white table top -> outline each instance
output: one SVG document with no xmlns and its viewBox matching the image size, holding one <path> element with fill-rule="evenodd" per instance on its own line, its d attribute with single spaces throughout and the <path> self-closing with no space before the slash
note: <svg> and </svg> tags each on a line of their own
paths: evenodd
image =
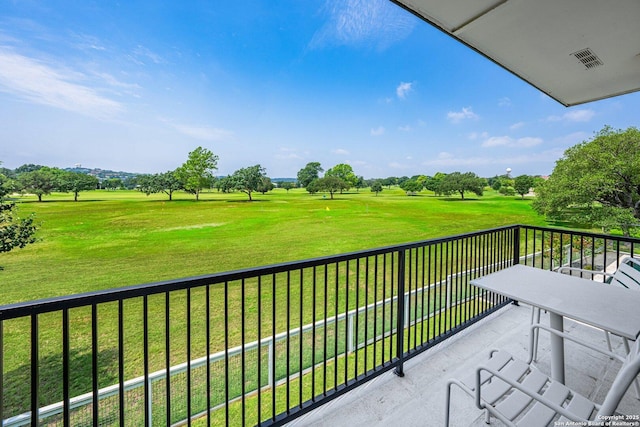
<svg viewBox="0 0 640 427">
<path fill-rule="evenodd" d="M 476 286 L 543 309 L 614 333 L 620 336 L 635 340 L 640 336 L 640 291 L 637 291 L 545 270 L 522 265 L 516 265 L 506 269 L 474 279 L 470 283 Z"/>
</svg>

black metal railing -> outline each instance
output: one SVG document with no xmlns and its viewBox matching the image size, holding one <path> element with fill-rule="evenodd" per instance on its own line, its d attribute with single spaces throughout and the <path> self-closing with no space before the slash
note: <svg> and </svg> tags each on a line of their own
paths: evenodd
<svg viewBox="0 0 640 427">
<path fill-rule="evenodd" d="M 474 233 L 297 262 L 0 307 L 0 418 L 4 425 L 168 425 L 202 419 L 202 425 L 281 425 L 388 371 L 403 376 L 403 363 L 509 303 L 506 299 L 471 286 L 469 280 L 520 262 L 550 270 L 562 264 L 606 266 L 639 245 L 638 240 L 528 226 L 509 226 Z"/>
</svg>

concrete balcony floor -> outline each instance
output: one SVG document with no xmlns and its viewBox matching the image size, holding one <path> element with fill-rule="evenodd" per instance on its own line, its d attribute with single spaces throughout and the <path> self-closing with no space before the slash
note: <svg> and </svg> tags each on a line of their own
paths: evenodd
<svg viewBox="0 0 640 427">
<path fill-rule="evenodd" d="M 446 381 L 451 378 L 465 378 L 487 358 L 491 349 L 505 349 L 518 358 L 527 360 L 529 344 L 530 307 L 510 305 L 440 345 L 405 363 L 405 377 L 399 378 L 390 371 L 351 392 L 291 422 L 288 426 L 346 426 L 350 427 L 367 426 L 389 426 L 405 427 L 443 426 L 444 420 Z M 565 342 L 566 384 L 586 397 L 601 403 L 621 364 L 601 354 L 569 342 Z M 485 426 L 483 412 L 476 408 L 473 399 L 454 386 L 452 395 L 451 426 Z M 582 338 L 606 347 L 604 332 L 565 320 L 565 330 Z M 550 375 L 549 334 L 543 332 L 540 336 L 538 368 Z M 640 403 L 631 387 L 617 411 L 624 414 L 640 415 Z M 612 341 L 615 351 L 622 354 L 623 348 L 621 340 L 613 336 Z M 491 426 L 502 426 L 501 422 L 492 418 Z M 548 315 L 541 320 L 548 325 Z"/>
</svg>

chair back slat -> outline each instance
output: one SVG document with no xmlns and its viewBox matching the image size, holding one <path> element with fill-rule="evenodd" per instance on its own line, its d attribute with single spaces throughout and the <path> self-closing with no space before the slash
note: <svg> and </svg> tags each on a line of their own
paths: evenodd
<svg viewBox="0 0 640 427">
<path fill-rule="evenodd" d="M 636 269 L 632 264 L 634 262 L 630 260 L 630 258 L 623 259 L 618 268 L 614 274 L 611 283 L 612 284 L 635 290 L 640 290 L 640 270 Z"/>
</svg>

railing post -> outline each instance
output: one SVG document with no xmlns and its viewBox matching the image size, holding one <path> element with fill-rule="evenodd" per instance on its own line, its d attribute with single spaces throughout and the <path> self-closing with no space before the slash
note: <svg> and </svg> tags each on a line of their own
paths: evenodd
<svg viewBox="0 0 640 427">
<path fill-rule="evenodd" d="M 398 287 L 396 323 L 397 327 L 396 355 L 397 359 L 397 365 L 394 372 L 397 376 L 402 377 L 404 376 L 403 368 L 404 356 L 404 323 L 405 301 L 404 295 L 405 291 L 405 250 L 400 250 L 398 253 L 398 275 L 397 279 Z"/>
<path fill-rule="evenodd" d="M 513 264 L 515 265 L 520 263 L 520 227 L 519 225 L 514 228 L 513 239 Z"/>
<path fill-rule="evenodd" d="M 513 247 L 513 265 L 516 265 L 520 263 L 520 227 L 519 225 L 514 228 L 512 245 Z M 519 306 L 518 301 L 513 300 L 513 305 Z"/>
<path fill-rule="evenodd" d="M 38 313 L 33 313 L 31 316 L 31 426 L 36 427 L 39 423 L 39 351 L 38 344 L 39 346 L 38 335 L 39 333 L 38 328 Z"/>
</svg>

